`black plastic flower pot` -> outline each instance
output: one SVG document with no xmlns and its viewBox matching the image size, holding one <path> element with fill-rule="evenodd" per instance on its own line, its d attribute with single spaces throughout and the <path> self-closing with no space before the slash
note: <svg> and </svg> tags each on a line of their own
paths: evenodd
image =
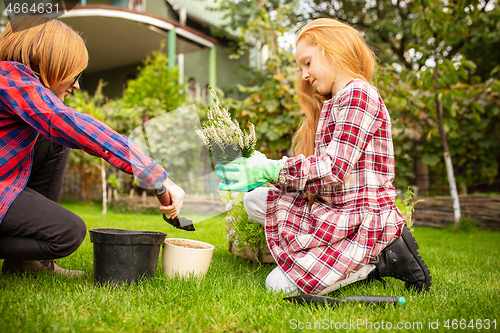
<svg viewBox="0 0 500 333">
<path fill-rule="evenodd" d="M 119 229 L 89 229 L 90 239 L 93 244 L 94 260 L 94 280 L 101 285 L 106 284 L 113 284 L 120 285 L 125 283 L 130 285 L 143 278 L 154 276 L 157 268 L 160 249 L 165 240 L 167 234 L 160 232 L 127 230 Z"/>
</svg>

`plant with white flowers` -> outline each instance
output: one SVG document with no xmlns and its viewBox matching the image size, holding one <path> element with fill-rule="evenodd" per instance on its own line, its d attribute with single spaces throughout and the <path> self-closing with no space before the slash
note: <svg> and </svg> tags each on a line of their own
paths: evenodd
<svg viewBox="0 0 500 333">
<path fill-rule="evenodd" d="M 209 107 L 207 113 L 208 121 L 202 124 L 202 129 L 196 130 L 196 134 L 200 137 L 214 160 L 218 162 L 229 162 L 239 157 L 250 157 L 254 151 L 256 142 L 255 127 L 252 123 L 249 123 L 249 131 L 242 130 L 237 120 L 232 119 L 227 109 L 222 106 L 218 97 L 214 90 L 210 87 L 210 91 L 213 97 L 214 105 L 213 110 Z"/>
<path fill-rule="evenodd" d="M 224 221 L 226 226 L 227 234 L 227 238 L 230 244 L 230 250 L 236 255 L 241 254 L 249 250 L 252 252 L 252 257 L 248 256 L 246 258 L 254 261 L 259 262 L 258 253 L 267 247 L 264 230 L 263 226 L 252 221 L 248 216 L 245 210 L 243 201 L 244 193 L 221 191 L 220 193 L 224 204 L 226 205 L 226 217 Z"/>
</svg>

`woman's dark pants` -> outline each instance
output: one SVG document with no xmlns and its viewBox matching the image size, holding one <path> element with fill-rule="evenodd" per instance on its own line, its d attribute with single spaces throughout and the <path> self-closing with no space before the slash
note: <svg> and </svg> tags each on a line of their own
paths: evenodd
<svg viewBox="0 0 500 333">
<path fill-rule="evenodd" d="M 59 197 L 61 192 L 64 172 L 71 150 L 52 141 L 40 134 L 34 148 L 34 153 L 32 170 L 26 187 L 18 196 L 12 204 L 0 224 L 0 259 L 32 260 L 42 260 L 62 258 L 71 254 L 80 246 L 86 234 L 86 226 L 81 218 L 58 204 Z"/>
</svg>

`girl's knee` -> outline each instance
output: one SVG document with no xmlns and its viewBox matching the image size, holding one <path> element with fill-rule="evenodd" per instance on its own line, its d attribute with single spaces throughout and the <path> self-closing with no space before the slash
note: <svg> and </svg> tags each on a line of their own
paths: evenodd
<svg viewBox="0 0 500 333">
<path fill-rule="evenodd" d="M 245 210 L 250 218 L 255 222 L 264 225 L 265 223 L 265 217 L 267 206 L 267 194 L 270 188 L 257 188 L 252 191 L 245 194 L 244 199 L 244 204 Z"/>
</svg>

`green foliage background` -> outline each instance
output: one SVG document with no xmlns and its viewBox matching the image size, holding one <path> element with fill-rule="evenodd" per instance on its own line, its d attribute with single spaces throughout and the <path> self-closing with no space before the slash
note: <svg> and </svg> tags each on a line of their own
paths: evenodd
<svg viewBox="0 0 500 333">
<path fill-rule="evenodd" d="M 449 149 L 459 187 L 473 190 L 500 184 L 500 121 L 499 81 L 500 9 L 495 1 L 463 1 L 453 2 L 436 0 L 402 1 L 383 0 L 372 2 L 362 0 L 344 1 L 305 0 L 300 2 L 275 0 L 264 2 L 253 0 L 247 1 L 221 0 L 221 6 L 226 12 L 232 29 L 241 28 L 244 34 L 240 41 L 240 50 L 245 48 L 245 43 L 260 40 L 268 46 L 270 56 L 261 70 L 249 69 L 252 84 L 239 88 L 248 94 L 247 100 L 230 102 L 237 116 L 257 124 L 259 148 L 273 157 L 287 153 L 301 116 L 294 95 L 293 78 L 297 70 L 292 54 L 277 42 L 288 31 L 297 29 L 315 18 L 326 17 L 335 18 L 354 26 L 374 50 L 378 58 L 378 66 L 374 83 L 391 113 L 396 157 L 396 187 L 404 188 L 415 183 L 415 163 L 419 159 L 430 168 L 431 194 L 447 193 L 448 184 L 439 129 L 440 122 L 448 139 Z M 442 104 L 442 122 L 438 116 L 436 103 Z M 437 80 L 433 77 L 437 65 Z"/>
<path fill-rule="evenodd" d="M 122 135 L 128 136 L 135 130 L 141 127 L 144 121 L 153 120 L 157 117 L 186 105 L 188 101 L 184 86 L 178 83 L 178 73 L 177 68 L 168 68 L 168 57 L 160 49 L 147 58 L 140 69 L 137 78 L 128 81 L 123 97 L 111 100 L 106 99 L 102 93 L 102 88 L 106 83 L 100 82 L 93 96 L 86 91 L 76 91 L 65 100 L 65 104 L 81 112 L 89 114 L 102 121 Z M 73 150 L 70 156 L 69 167 L 80 173 L 83 199 L 93 198 L 93 186 L 101 176 L 99 157 L 91 156 L 79 150 Z M 182 149 L 183 145 L 189 144 L 189 139 L 171 132 L 163 138 L 159 136 L 150 138 L 152 145 L 149 150 L 143 147 L 151 155 L 172 156 L 171 146 L 165 144 L 164 140 L 171 142 L 176 137 L 175 150 Z M 174 172 L 178 179 L 187 179 L 186 167 L 201 160 L 192 156 L 188 150 L 187 154 L 180 155 L 168 162 L 170 171 Z M 120 190 L 127 189 L 133 186 L 131 177 L 124 177 L 125 187 L 116 178 L 122 179 L 123 175 L 107 163 L 106 168 L 110 177 L 107 181 L 111 186 Z M 182 117 L 177 117 L 169 128 L 182 128 Z M 165 133 L 161 128 L 159 133 Z"/>
<path fill-rule="evenodd" d="M 416 183 L 415 164 L 419 159 L 430 169 L 431 187 L 429 194 L 447 194 L 448 184 L 439 129 L 440 123 L 447 137 L 450 154 L 459 188 L 473 190 L 498 188 L 500 183 L 500 85 L 499 81 L 500 9 L 495 1 L 471 1 L 448 2 L 437 0 L 401 1 L 382 0 L 374 2 L 305 0 L 300 2 L 276 0 L 266 2 L 250 0 L 243 3 L 235 0 L 221 0 L 219 10 L 224 11 L 229 19 L 228 28 L 243 32 L 236 42 L 235 57 L 250 49 L 258 41 L 267 47 L 270 55 L 260 68 L 246 68 L 244 72 L 249 84 L 237 86 L 247 96 L 242 100 L 222 99 L 222 103 L 242 125 L 249 122 L 256 124 L 257 148 L 271 158 L 289 155 L 292 138 L 300 123 L 303 114 L 296 101 L 294 82 L 298 69 L 294 62 L 293 50 L 279 42 L 288 30 L 294 31 L 314 18 L 331 17 L 347 22 L 359 30 L 378 57 L 375 84 L 388 108 L 393 122 L 393 136 L 396 158 L 396 187 L 403 189 Z M 127 134 L 142 123 L 145 113 L 150 120 L 168 110 L 173 110 L 188 102 L 181 86 L 177 84 L 177 70 L 168 70 L 166 57 L 161 51 L 147 59 L 138 79 L 130 81 L 122 99 L 106 101 L 101 97 L 76 94 L 74 104 L 81 109 L 102 114 L 103 120 L 120 133 Z M 206 119 L 206 105 L 197 105 L 201 122 Z M 442 120 L 438 118 L 437 104 L 442 106 Z M 188 156 L 178 164 L 189 163 Z"/>
</svg>

